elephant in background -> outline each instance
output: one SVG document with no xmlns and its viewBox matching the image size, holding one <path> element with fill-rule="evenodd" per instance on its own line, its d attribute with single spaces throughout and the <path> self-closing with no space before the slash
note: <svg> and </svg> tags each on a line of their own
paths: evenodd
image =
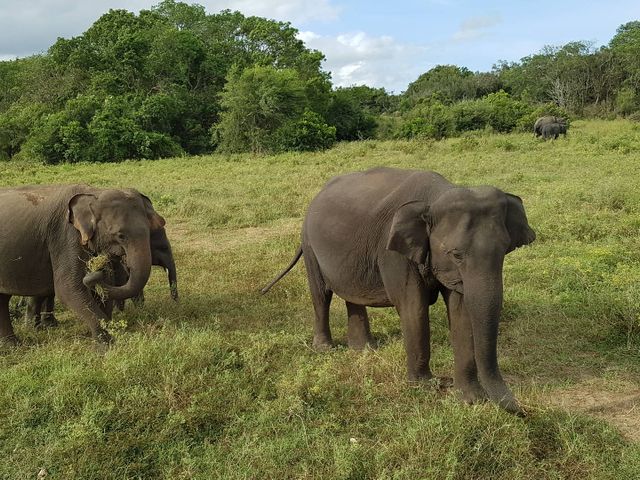
<svg viewBox="0 0 640 480">
<path fill-rule="evenodd" d="M 373 343 L 366 307 L 395 307 L 399 313 L 407 358 L 408 376 L 411 381 L 431 378 L 429 308 L 441 293 L 447 307 L 455 367 L 454 384 L 468 403 L 488 398 L 512 413 L 524 413 L 502 378 L 497 361 L 498 327 L 503 298 L 503 263 L 506 254 L 535 240 L 535 234 L 529 226 L 521 198 L 492 187 L 462 187 L 454 185 L 435 172 L 379 168 L 332 178 L 310 203 L 303 223 L 301 245 L 287 268 L 261 290 L 263 294 L 290 271 L 303 255 L 315 314 L 313 345 L 323 350 L 333 345 L 329 322 L 329 307 L 334 293 L 345 300 L 348 314 L 347 336 L 350 347 L 360 348 Z"/>
<path fill-rule="evenodd" d="M 150 233 L 151 259 L 153 266 L 160 266 L 167 272 L 171 297 L 174 301 L 178 301 L 177 272 L 171 246 L 164 227 Z M 30 297 L 25 299 L 26 304 L 25 319 L 27 324 L 32 324 L 37 328 L 55 327 L 58 323 L 54 315 L 54 295 L 47 297 Z M 110 284 L 121 285 L 125 284 L 128 278 L 128 273 L 124 264 L 117 259 L 111 263 L 111 271 L 113 271 L 113 278 L 106 279 L 101 277 L 102 281 Z M 103 309 L 110 319 L 113 309 L 113 301 L 107 300 L 102 302 Z M 144 289 L 132 298 L 135 303 L 144 303 Z M 118 300 L 115 305 L 122 311 L 124 307 L 124 300 Z"/>
<path fill-rule="evenodd" d="M 108 318 L 102 307 L 83 283 L 87 261 L 93 254 L 106 253 L 114 257 L 126 257 L 130 275 L 124 285 L 116 286 L 105 284 L 104 289 L 109 299 L 122 300 L 137 295 L 147 282 L 151 268 L 150 233 L 165 226 L 165 221 L 154 209 L 149 199 L 134 189 L 119 190 L 94 188 L 86 185 L 49 185 L 0 188 L 0 224 L 4 227 L 0 239 L 0 342 L 17 343 L 9 315 L 9 301 L 12 295 L 47 297 L 55 295 L 87 324 L 96 341 L 107 343 L 112 340 L 99 323 Z"/>
<path fill-rule="evenodd" d="M 559 123 L 550 123 L 544 125 L 541 130 L 542 134 L 542 138 L 545 140 L 553 139 L 557 139 L 561 133 L 566 137 L 567 129 L 566 125 Z"/>
<path fill-rule="evenodd" d="M 545 125 L 551 124 L 555 123 L 560 124 L 565 126 L 565 134 L 567 126 L 567 121 L 564 117 L 550 116 L 544 116 L 537 119 L 534 125 L 534 136 L 538 137 L 542 136 L 542 130 Z"/>
</svg>

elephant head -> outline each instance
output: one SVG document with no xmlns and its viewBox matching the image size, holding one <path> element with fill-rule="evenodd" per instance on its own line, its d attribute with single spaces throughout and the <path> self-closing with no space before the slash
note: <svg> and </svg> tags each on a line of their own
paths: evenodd
<svg viewBox="0 0 640 480">
<path fill-rule="evenodd" d="M 498 326 L 503 300 L 503 287 L 502 272 L 505 255 L 515 249 L 534 241 L 536 233 L 529 227 L 521 198 L 491 187 L 454 188 L 445 192 L 435 201 L 429 204 L 422 201 L 411 202 L 404 205 L 395 213 L 387 248 L 399 252 L 419 264 L 423 264 L 444 287 L 460 294 L 472 327 L 474 354 L 480 382 L 490 398 L 509 410 L 517 410 L 517 404 L 501 376 L 497 361 L 497 344 Z"/>
<path fill-rule="evenodd" d="M 150 241 L 150 233 L 162 229 L 166 222 L 154 209 L 149 199 L 135 190 L 95 190 L 75 195 L 68 203 L 68 221 L 80 232 L 80 242 L 94 253 L 106 253 L 113 256 L 125 257 L 130 276 L 123 286 L 103 285 L 108 298 L 118 300 L 129 298 L 134 296 L 143 289 L 149 277 L 152 263 Z M 96 276 L 92 284 L 101 282 L 102 276 Z M 85 276 L 85 284 L 89 285 Z"/>
</svg>

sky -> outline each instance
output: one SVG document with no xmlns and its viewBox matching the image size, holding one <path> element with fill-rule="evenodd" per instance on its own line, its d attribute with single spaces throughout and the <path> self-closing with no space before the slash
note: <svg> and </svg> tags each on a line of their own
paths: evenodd
<svg viewBox="0 0 640 480">
<path fill-rule="evenodd" d="M 422 73 L 439 64 L 464 66 L 474 71 L 489 71 L 498 60 L 516 61 L 539 50 L 546 45 L 559 45 L 578 40 L 591 41 L 597 46 L 608 43 L 619 25 L 640 18 L 640 0 L 611 0 L 606 2 L 578 0 L 513 0 L 509 1 L 437 0 L 201 0 L 194 2 L 204 6 L 209 14 L 225 9 L 237 10 L 246 15 L 256 15 L 289 22 L 300 31 L 299 36 L 309 47 L 322 51 L 326 57 L 324 68 L 331 73 L 334 86 L 366 85 L 383 88 L 399 94 Z M 123 8 L 134 12 L 154 6 L 160 0 L 0 0 L 0 59 L 6 60 L 44 52 L 59 37 L 69 38 L 81 34 L 101 15 L 110 9 Z"/>
</svg>

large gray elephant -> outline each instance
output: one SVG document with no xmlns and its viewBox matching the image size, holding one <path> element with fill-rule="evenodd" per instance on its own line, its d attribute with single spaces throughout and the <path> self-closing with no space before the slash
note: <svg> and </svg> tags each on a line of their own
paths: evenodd
<svg viewBox="0 0 640 480">
<path fill-rule="evenodd" d="M 54 294 L 78 316 L 85 321 L 95 339 L 101 342 L 110 342 L 110 337 L 99 323 L 108 317 L 83 282 L 86 272 L 86 262 L 94 253 L 105 253 L 117 257 L 125 256 L 130 275 L 123 286 L 103 285 L 108 298 L 115 300 L 131 298 L 140 292 L 149 278 L 151 265 L 150 232 L 157 231 L 165 225 L 164 219 L 155 212 L 149 199 L 135 190 L 98 189 L 84 185 L 50 185 L 6 188 L 0 189 L 0 223 L 3 227 L 0 237 L 0 341 L 18 343 L 10 322 L 8 304 L 12 295 L 49 297 Z"/>
<path fill-rule="evenodd" d="M 567 129 L 566 125 L 559 123 L 549 123 L 542 126 L 541 131 L 542 138 L 545 140 L 553 139 L 557 139 L 561 133 L 566 137 Z"/>
<path fill-rule="evenodd" d="M 550 124 L 555 123 L 560 124 L 565 126 L 565 132 L 566 134 L 567 122 L 566 118 L 556 116 L 545 116 L 538 118 L 534 124 L 534 134 L 536 138 L 542 136 L 542 130 L 544 126 Z"/>
<path fill-rule="evenodd" d="M 346 301 L 348 316 L 347 336 L 350 347 L 361 348 L 372 341 L 366 307 L 396 307 L 400 317 L 407 358 L 408 378 L 413 381 L 431 378 L 429 308 L 441 292 L 447 307 L 455 362 L 454 385 L 461 390 L 464 401 L 473 402 L 488 398 L 512 412 L 521 413 L 521 409 L 502 377 L 497 363 L 497 335 L 503 296 L 502 270 L 505 254 L 535 240 L 535 234 L 529 226 L 521 198 L 492 187 L 466 188 L 454 185 L 435 172 L 377 168 L 368 171 L 344 175 L 331 179 L 310 203 L 303 225 L 301 246 L 288 267 L 263 289 L 263 294 L 291 270 L 303 254 L 315 315 L 313 346 L 323 349 L 333 345 L 329 324 L 329 306 L 334 293 Z"/>
<path fill-rule="evenodd" d="M 177 302 L 179 296 L 177 285 L 177 272 L 171 246 L 164 227 L 150 233 L 151 259 L 153 266 L 160 266 L 167 272 L 171 298 Z M 25 313 L 26 324 L 31 324 L 38 328 L 46 328 L 56 326 L 58 322 L 54 314 L 54 295 L 47 297 L 29 297 L 25 299 L 26 308 Z M 112 279 L 104 278 L 104 272 L 98 277 L 93 277 L 93 286 L 99 282 L 118 285 L 124 285 L 128 279 L 129 275 L 125 265 L 116 258 L 112 261 L 110 270 L 114 273 Z M 112 300 L 100 301 L 103 310 L 110 319 L 114 306 Z M 132 298 L 137 304 L 144 303 L 144 289 Z M 117 305 L 121 311 L 124 307 L 124 300 L 118 300 Z"/>
</svg>

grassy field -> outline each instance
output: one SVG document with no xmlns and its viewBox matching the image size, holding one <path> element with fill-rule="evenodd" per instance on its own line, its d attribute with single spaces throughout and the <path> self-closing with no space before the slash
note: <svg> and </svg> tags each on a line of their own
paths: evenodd
<svg viewBox="0 0 640 480">
<path fill-rule="evenodd" d="M 172 303 L 163 273 L 153 272 L 143 309 L 129 304 L 114 324 L 117 344 L 101 355 L 74 316 L 60 309 L 60 328 L 36 332 L 20 319 L 14 321 L 24 346 L 0 349 L 0 479 L 33 479 L 43 467 L 51 479 L 195 478 L 476 479 L 640 479 L 640 125 L 622 121 L 575 121 L 567 138 L 544 143 L 527 134 L 496 135 L 480 134 L 437 142 L 361 142 L 341 145 L 325 153 L 270 156 L 209 156 L 105 165 L 85 164 L 53 166 L 0 163 L 0 185 L 83 182 L 98 186 L 135 187 L 149 195 L 165 218 L 179 269 L 181 302 Z M 525 418 L 512 417 L 492 404 L 468 406 L 432 385 L 411 388 L 405 380 L 405 362 L 398 317 L 393 309 L 371 309 L 372 328 L 380 348 L 359 353 L 345 348 L 346 308 L 337 298 L 332 305 L 332 325 L 338 346 L 326 354 L 310 349 L 312 312 L 302 263 L 264 298 L 256 292 L 288 263 L 297 246 L 302 216 L 310 199 L 330 176 L 379 165 L 436 170 L 454 182 L 470 185 L 490 184 L 522 197 L 538 241 L 509 255 L 505 263 L 505 305 L 499 341 L 499 360 L 507 380 L 530 414 Z M 442 301 L 432 309 L 432 368 L 437 375 L 450 376 L 454 367 Z"/>
</svg>

